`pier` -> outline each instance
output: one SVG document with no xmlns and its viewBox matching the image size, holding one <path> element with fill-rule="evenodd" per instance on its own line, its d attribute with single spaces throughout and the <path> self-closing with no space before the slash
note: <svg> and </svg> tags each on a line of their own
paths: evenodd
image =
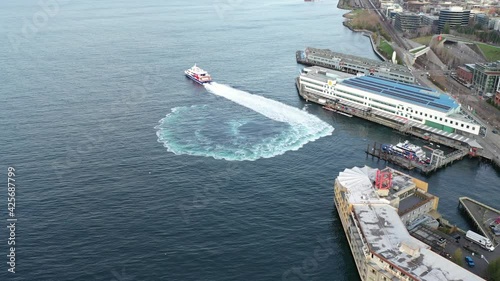
<svg viewBox="0 0 500 281">
<path fill-rule="evenodd" d="M 443 145 L 454 149 L 456 151 L 442 157 L 437 157 L 438 161 L 429 166 L 414 162 L 411 162 L 406 159 L 385 153 L 376 146 L 367 148 L 366 153 L 370 155 L 401 166 L 409 170 L 417 169 L 426 174 L 433 172 L 441 168 L 452 164 L 456 161 L 460 160 L 465 156 L 476 157 L 490 161 L 499 166 L 500 166 L 500 158 L 491 155 L 490 151 L 480 145 L 472 136 L 465 134 L 454 133 L 442 130 L 422 124 L 401 116 L 396 116 L 375 108 L 369 107 L 346 100 L 333 99 L 318 93 L 311 93 L 300 84 L 300 77 L 296 79 L 296 85 L 299 95 L 304 99 L 324 106 L 325 110 L 329 110 L 336 114 L 342 112 L 351 116 L 355 116 L 393 129 L 401 134 L 415 137 L 426 140 L 435 144 Z"/>
<path fill-rule="evenodd" d="M 490 239 L 495 247 L 499 245 L 500 241 L 496 237 L 495 235 L 489 226 L 492 222 L 500 216 L 500 211 L 494 208 L 489 206 L 470 198 L 466 197 L 459 197 L 459 203 L 458 208 L 463 211 L 474 224 L 479 232 L 486 237 Z"/>
<path fill-rule="evenodd" d="M 424 174 L 428 174 L 433 172 L 443 167 L 450 165 L 454 162 L 461 159 L 465 156 L 469 154 L 469 151 L 466 149 L 455 150 L 455 151 L 447 155 L 438 152 L 441 150 L 435 150 L 436 153 L 433 153 L 431 157 L 431 164 L 423 164 L 419 162 L 396 155 L 387 152 L 382 150 L 382 145 L 380 144 L 374 143 L 373 146 L 367 145 L 366 154 L 388 162 L 396 164 L 406 169 L 411 170 L 417 169 Z"/>
</svg>

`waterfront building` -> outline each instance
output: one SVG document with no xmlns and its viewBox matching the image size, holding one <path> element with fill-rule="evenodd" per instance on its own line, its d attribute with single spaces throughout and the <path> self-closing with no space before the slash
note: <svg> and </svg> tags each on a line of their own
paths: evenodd
<svg viewBox="0 0 500 281">
<path fill-rule="evenodd" d="M 312 68 L 299 76 L 298 81 L 298 88 L 301 95 L 323 100 L 327 103 L 333 104 L 337 103 L 353 105 L 360 110 L 386 118 L 400 119 L 406 122 L 412 121 L 416 124 L 421 124 L 447 132 L 452 133 L 457 132 L 475 135 L 479 134 L 480 126 L 466 116 L 462 114 L 460 104 L 451 97 L 440 91 L 425 87 L 393 81 L 386 79 L 369 75 L 360 75 L 353 77 L 335 77 L 335 71 L 322 68 Z"/>
<path fill-rule="evenodd" d="M 423 190 L 419 192 L 426 192 L 426 183 L 389 168 L 381 171 L 366 166 L 362 168 L 356 167 L 340 172 L 334 183 L 334 202 L 352 253 L 361 280 L 420 280 L 425 281 L 466 280 L 471 281 L 483 279 L 448 259 L 432 251 L 430 246 L 422 242 L 410 235 L 405 225 L 398 214 L 398 208 L 390 203 L 399 196 L 391 192 L 396 188 L 403 189 L 414 188 Z"/>
<path fill-rule="evenodd" d="M 445 25 L 447 24 L 451 27 L 460 26 L 467 26 L 469 22 L 470 12 L 470 10 L 463 10 L 463 8 L 459 7 L 452 7 L 449 9 L 440 11 L 439 14 L 438 31 L 441 32 L 443 31 Z"/>
<path fill-rule="evenodd" d="M 380 61 L 336 52 L 326 49 L 320 49 L 308 47 L 303 51 L 297 51 L 296 58 L 298 62 L 307 65 L 313 65 L 320 66 L 353 74 L 357 74 L 359 73 L 409 83 L 415 83 L 415 78 L 414 77 L 407 67 L 389 62 Z"/>
<path fill-rule="evenodd" d="M 500 75 L 500 61 L 496 61 L 498 62 L 485 63 L 471 64 L 467 66 L 472 69 L 473 75 L 473 85 L 478 93 L 482 95 L 489 93 L 495 93 L 499 81 Z"/>
<path fill-rule="evenodd" d="M 403 13 L 397 13 L 395 17 L 395 21 L 394 24 L 397 29 L 403 32 L 407 32 L 412 33 L 416 32 L 418 28 L 422 27 L 422 19 L 420 15 L 419 14 L 411 13 L 405 13 L 401 12 Z"/>
</svg>

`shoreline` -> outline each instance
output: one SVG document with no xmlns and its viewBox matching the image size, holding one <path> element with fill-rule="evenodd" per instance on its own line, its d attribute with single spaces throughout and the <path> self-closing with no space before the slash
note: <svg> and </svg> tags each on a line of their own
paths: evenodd
<svg viewBox="0 0 500 281">
<path fill-rule="evenodd" d="M 350 26 L 345 21 L 350 19 L 346 16 L 349 14 L 355 9 L 352 7 L 349 9 L 342 7 L 340 7 L 340 0 L 337 5 L 337 8 L 341 10 L 345 10 L 349 11 L 341 15 L 344 19 L 343 23 L 342 21 L 343 26 L 347 27 L 351 32 L 360 33 L 364 33 L 362 34 L 370 39 L 371 46 L 373 51 L 377 57 L 383 61 L 390 61 L 390 58 L 387 58 L 379 52 L 376 46 L 372 36 L 373 32 L 368 30 L 362 29 L 355 29 Z"/>
</svg>

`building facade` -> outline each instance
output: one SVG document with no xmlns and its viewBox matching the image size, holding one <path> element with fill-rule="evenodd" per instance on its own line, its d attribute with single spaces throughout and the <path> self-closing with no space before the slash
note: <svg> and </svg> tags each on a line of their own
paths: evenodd
<svg viewBox="0 0 500 281">
<path fill-rule="evenodd" d="M 480 24 L 483 27 L 488 27 L 489 23 L 489 18 L 486 14 L 482 13 L 483 14 L 476 14 L 475 16 L 475 20 L 476 24 Z"/>
<path fill-rule="evenodd" d="M 468 84 L 472 84 L 473 76 L 473 75 L 472 71 L 468 69 L 469 68 L 462 66 L 458 66 L 457 69 L 456 74 L 457 72 L 457 77 L 465 83 Z"/>
<path fill-rule="evenodd" d="M 393 4 L 391 5 L 381 9 L 383 10 L 386 17 L 389 18 L 394 19 L 397 13 L 403 12 L 403 8 L 398 4 Z"/>
<path fill-rule="evenodd" d="M 309 95 L 315 96 L 333 103 L 355 104 L 361 108 L 370 109 L 373 114 L 390 116 L 411 121 L 451 133 L 458 132 L 464 132 L 469 134 L 478 135 L 481 127 L 460 115 L 460 105 L 451 97 L 434 89 L 392 81 L 367 75 L 343 79 L 328 77 L 328 72 L 323 75 L 318 72 L 312 71 L 299 76 L 300 90 Z"/>
<path fill-rule="evenodd" d="M 428 15 L 430 14 L 425 14 L 423 15 L 422 16 L 422 24 L 425 26 L 431 26 L 431 29 L 432 33 L 437 33 L 438 28 L 439 18 L 438 16 Z"/>
<path fill-rule="evenodd" d="M 398 13 L 395 15 L 395 19 L 394 24 L 397 29 L 404 32 L 408 32 L 412 33 L 416 32 L 418 28 L 422 27 L 422 19 L 420 15 L 413 13 Z"/>
<path fill-rule="evenodd" d="M 478 93 L 481 95 L 485 95 L 489 93 L 495 93 L 499 82 L 500 76 L 500 61 L 489 63 L 482 63 L 471 65 L 467 65 L 472 69 L 473 75 L 473 85 Z"/>
<path fill-rule="evenodd" d="M 438 32 L 443 32 L 445 26 L 447 23 L 450 27 L 461 26 L 467 26 L 469 22 L 470 14 L 470 10 L 464 10 L 460 7 L 452 7 L 452 8 L 445 10 L 441 10 L 439 13 Z"/>
</svg>

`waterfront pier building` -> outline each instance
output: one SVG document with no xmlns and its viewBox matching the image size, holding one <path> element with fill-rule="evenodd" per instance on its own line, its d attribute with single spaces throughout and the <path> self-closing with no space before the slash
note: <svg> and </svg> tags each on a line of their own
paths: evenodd
<svg viewBox="0 0 500 281">
<path fill-rule="evenodd" d="M 404 196 L 405 192 L 395 196 L 391 191 L 396 187 L 400 190 L 405 189 L 420 188 L 427 184 L 409 176 L 388 168 L 383 171 L 366 167 L 361 168 L 357 167 L 340 172 L 334 183 L 334 201 L 361 280 L 382 281 L 409 280 L 435 281 L 456 280 L 471 281 L 483 279 L 448 259 L 431 250 L 430 246 L 411 236 L 392 202 L 397 201 L 397 196 Z"/>
<path fill-rule="evenodd" d="M 348 77 L 338 75 L 335 71 L 317 67 L 312 67 L 307 69 L 298 77 L 297 86 L 300 94 L 303 98 L 323 104 L 335 106 L 340 105 L 349 107 L 367 114 L 371 114 L 392 120 L 404 120 L 405 123 L 432 128 L 446 132 L 450 134 L 457 133 L 464 135 L 478 135 L 481 127 L 472 119 L 462 113 L 460 104 L 450 96 L 440 91 L 425 87 L 393 81 L 379 77 L 367 75 L 359 75 Z"/>
<path fill-rule="evenodd" d="M 413 75 L 407 67 L 390 62 L 386 62 L 345 54 L 339 53 L 326 49 L 320 49 L 308 47 L 303 51 L 297 51 L 296 56 L 297 62 L 306 65 L 315 66 L 319 66 L 353 74 L 357 74 L 359 73 L 372 76 L 379 77 L 402 82 L 411 83 L 415 83 L 415 79 Z"/>
</svg>

